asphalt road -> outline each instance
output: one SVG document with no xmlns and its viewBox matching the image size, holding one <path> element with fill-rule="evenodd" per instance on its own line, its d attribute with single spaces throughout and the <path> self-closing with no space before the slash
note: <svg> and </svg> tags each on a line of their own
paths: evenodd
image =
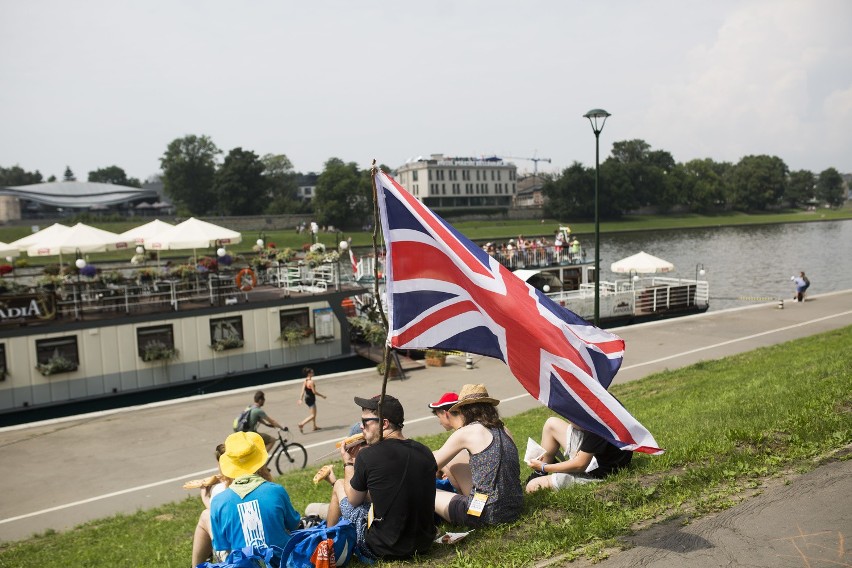
<svg viewBox="0 0 852 568">
<path fill-rule="evenodd" d="M 0 478 L 8 481 L 27 479 L 30 489 L 17 495 L 8 490 L 0 501 L 0 541 L 19 540 L 48 529 L 63 530 L 89 520 L 149 508 L 187 497 L 181 482 L 214 472 L 212 449 L 230 433 L 232 420 L 251 399 L 254 388 L 0 429 Z M 624 364 L 615 382 L 635 380 L 662 369 L 671 369 L 852 325 L 852 290 L 810 297 L 804 304 L 786 303 L 784 310 L 771 303 L 612 330 L 624 338 L 627 346 Z M 464 358 L 450 358 L 446 367 L 411 371 L 406 380 L 389 383 L 388 392 L 398 397 L 406 409 L 406 434 L 411 437 L 440 432 L 440 427 L 425 405 L 447 390 L 457 390 L 465 383 L 486 383 L 491 395 L 501 399 L 500 414 L 510 416 L 538 405 L 499 362 L 476 356 L 474 369 L 466 370 Z M 371 396 L 380 392 L 381 378 L 372 370 L 317 377 L 317 387 L 328 399 L 319 399 L 318 418 L 323 430 L 299 435 L 295 424 L 306 415 L 306 408 L 297 405 L 300 382 L 265 385 L 268 414 L 297 431 L 294 437 L 309 449 L 309 464 L 332 452 L 334 442 L 344 437 L 361 412 L 352 402 L 352 396 Z"/>
</svg>

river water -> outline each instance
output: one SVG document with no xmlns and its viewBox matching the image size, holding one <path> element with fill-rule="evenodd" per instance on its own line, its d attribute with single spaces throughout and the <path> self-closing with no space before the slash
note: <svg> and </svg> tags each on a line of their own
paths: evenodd
<svg viewBox="0 0 852 568">
<path fill-rule="evenodd" d="M 697 264 L 703 264 L 706 272 L 702 279 L 709 281 L 711 311 L 757 303 L 743 298 L 766 297 L 792 299 L 794 290 L 790 277 L 804 270 L 811 282 L 808 294 L 816 294 L 852 288 L 852 220 L 841 221 L 637 232 L 633 233 L 601 234 L 601 272 L 604 280 L 624 279 L 625 275 L 614 275 L 609 268 L 611 263 L 642 251 L 674 263 L 675 271 L 664 276 L 695 279 Z M 593 235 L 579 237 L 586 250 L 593 254 Z"/>
</svg>

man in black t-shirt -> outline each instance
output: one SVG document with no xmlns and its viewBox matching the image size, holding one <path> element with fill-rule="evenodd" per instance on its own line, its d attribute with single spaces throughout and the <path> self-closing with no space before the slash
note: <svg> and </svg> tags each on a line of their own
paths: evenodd
<svg viewBox="0 0 852 568">
<path fill-rule="evenodd" d="M 432 452 L 425 446 L 403 436 L 404 409 L 394 396 L 386 395 L 381 405 L 382 419 L 378 419 L 379 395 L 368 399 L 355 397 L 355 401 L 362 409 L 362 427 L 367 445 L 360 445 L 348 450 L 341 443 L 341 456 L 344 461 L 344 479 L 336 480 L 327 518 L 327 526 L 334 526 L 341 517 L 349 520 L 355 525 L 358 537 L 356 551 L 370 559 L 385 558 L 404 558 L 428 552 L 436 533 L 434 515 L 436 463 Z"/>
<path fill-rule="evenodd" d="M 546 488 L 561 489 L 571 485 L 597 481 L 629 465 L 633 452 L 621 450 L 600 436 L 591 432 L 582 430 L 571 423 L 556 417 L 551 417 L 546 421 L 542 431 L 542 446 L 545 451 L 543 456 L 529 461 L 528 465 L 540 475 L 527 481 L 526 492 L 532 492 Z M 554 463 L 556 455 L 562 448 L 566 461 Z"/>
</svg>

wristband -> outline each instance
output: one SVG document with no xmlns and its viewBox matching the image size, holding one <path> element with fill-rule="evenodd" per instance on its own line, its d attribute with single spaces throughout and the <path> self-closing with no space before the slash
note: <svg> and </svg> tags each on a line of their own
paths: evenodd
<svg viewBox="0 0 852 568">
<path fill-rule="evenodd" d="M 344 466 L 345 467 L 349 466 L 350 467 L 354 467 L 354 464 L 352 463 L 345 463 Z"/>
<path fill-rule="evenodd" d="M 543 476 L 544 474 L 545 476 L 546 472 L 545 468 L 547 464 L 546 463 L 542 463 L 542 464 L 540 472 Z"/>
</svg>

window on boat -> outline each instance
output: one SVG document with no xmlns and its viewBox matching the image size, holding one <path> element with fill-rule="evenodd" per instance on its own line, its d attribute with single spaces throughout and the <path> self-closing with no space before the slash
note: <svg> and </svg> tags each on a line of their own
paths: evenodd
<svg viewBox="0 0 852 568">
<path fill-rule="evenodd" d="M 36 353 L 38 368 L 50 371 L 48 372 L 42 372 L 47 375 L 62 372 L 70 372 L 76 370 L 79 365 L 79 358 L 77 336 L 67 336 L 64 337 L 36 340 Z"/>
<path fill-rule="evenodd" d="M 137 328 L 137 343 L 139 356 L 145 360 L 164 359 L 167 352 L 175 352 L 174 333 L 172 324 L 163 325 Z M 155 354 L 162 355 L 156 357 Z"/>
</svg>

